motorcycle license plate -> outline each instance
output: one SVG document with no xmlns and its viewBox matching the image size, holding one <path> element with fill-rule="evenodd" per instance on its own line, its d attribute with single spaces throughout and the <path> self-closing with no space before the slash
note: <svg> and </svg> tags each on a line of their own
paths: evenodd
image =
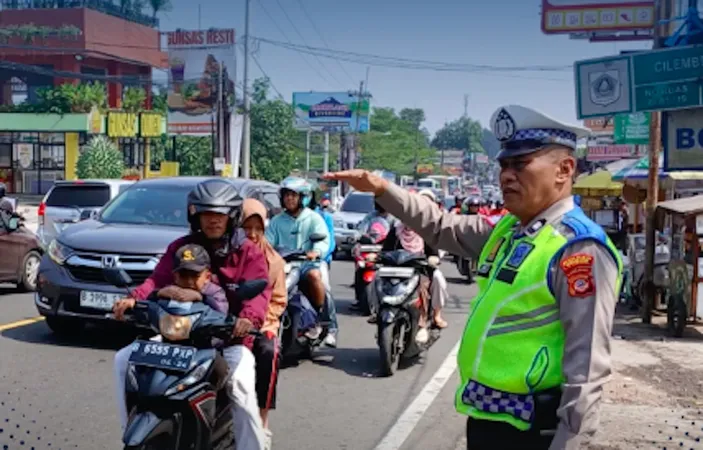
<svg viewBox="0 0 703 450">
<path fill-rule="evenodd" d="M 160 369 L 186 372 L 191 368 L 191 364 L 197 350 L 196 348 L 152 341 L 144 341 L 138 340 L 133 343 L 132 351 L 129 361 L 135 365 L 152 367 Z"/>
</svg>

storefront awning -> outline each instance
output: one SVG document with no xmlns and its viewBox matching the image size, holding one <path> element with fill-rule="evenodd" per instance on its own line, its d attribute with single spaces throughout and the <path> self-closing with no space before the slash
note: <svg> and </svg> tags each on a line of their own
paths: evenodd
<svg viewBox="0 0 703 450">
<path fill-rule="evenodd" d="M 573 193 L 587 197 L 619 196 L 622 192 L 623 184 L 612 180 L 612 175 L 610 171 L 604 170 L 579 178 L 573 187 Z"/>
</svg>

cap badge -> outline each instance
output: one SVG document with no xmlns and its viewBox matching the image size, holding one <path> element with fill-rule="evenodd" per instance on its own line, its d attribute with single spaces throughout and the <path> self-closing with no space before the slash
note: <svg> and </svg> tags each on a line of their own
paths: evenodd
<svg viewBox="0 0 703 450">
<path fill-rule="evenodd" d="M 500 141 L 506 141 L 511 140 L 514 136 L 516 132 L 516 127 L 515 123 L 513 119 L 510 115 L 505 109 L 501 109 L 498 114 L 493 125 L 493 131 L 496 138 Z"/>
<path fill-rule="evenodd" d="M 187 250 L 185 251 L 184 251 L 182 259 L 184 261 L 194 261 L 195 259 L 195 257 L 193 255 L 191 250 Z"/>
</svg>

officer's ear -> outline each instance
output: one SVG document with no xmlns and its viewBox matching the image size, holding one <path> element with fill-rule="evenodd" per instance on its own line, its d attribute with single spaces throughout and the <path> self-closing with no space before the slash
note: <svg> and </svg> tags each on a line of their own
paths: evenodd
<svg viewBox="0 0 703 450">
<path fill-rule="evenodd" d="M 568 182 L 573 182 L 576 170 L 576 161 L 572 154 L 568 149 L 561 147 L 553 150 L 553 157 L 556 164 L 556 182 L 560 184 L 564 184 Z"/>
</svg>

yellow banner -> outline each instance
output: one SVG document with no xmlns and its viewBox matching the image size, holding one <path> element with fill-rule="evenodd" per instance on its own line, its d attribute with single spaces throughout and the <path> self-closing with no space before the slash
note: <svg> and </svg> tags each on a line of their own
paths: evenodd
<svg viewBox="0 0 703 450">
<path fill-rule="evenodd" d="M 137 115 L 133 113 L 113 112 L 108 113 L 108 136 L 114 138 L 124 138 L 135 137 L 137 134 Z"/>
<path fill-rule="evenodd" d="M 162 126 L 162 116 L 159 114 L 146 113 L 142 113 L 140 116 L 140 135 L 143 137 L 159 137 L 162 133 L 161 124 Z"/>
</svg>

